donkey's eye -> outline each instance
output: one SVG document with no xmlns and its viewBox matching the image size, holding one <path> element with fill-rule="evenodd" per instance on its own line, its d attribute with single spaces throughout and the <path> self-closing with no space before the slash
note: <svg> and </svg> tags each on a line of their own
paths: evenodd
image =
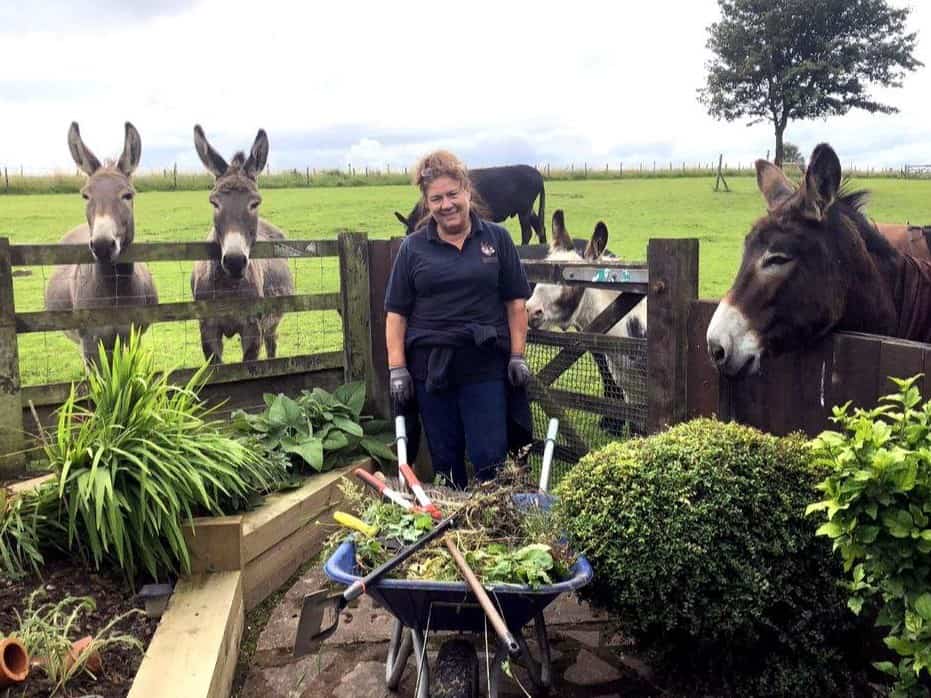
<svg viewBox="0 0 931 698">
<path fill-rule="evenodd" d="M 126 201 L 132 201 L 135 195 L 131 192 L 127 192 L 122 195 L 122 199 Z"/>
<path fill-rule="evenodd" d="M 261 202 L 260 200 L 254 200 L 249 203 L 249 210 L 252 211 L 256 211 L 258 208 Z"/>
<path fill-rule="evenodd" d="M 763 268 L 767 268 L 781 266 L 787 264 L 793 260 L 793 258 L 786 255 L 773 253 L 775 254 L 770 254 L 764 257 L 762 264 Z"/>
<path fill-rule="evenodd" d="M 211 205 L 214 209 L 219 210 L 219 202 L 213 199 L 210 199 L 209 201 Z"/>
<path fill-rule="evenodd" d="M 90 198 L 89 194 L 85 192 L 81 192 L 82 198 L 85 200 L 89 200 Z"/>
</svg>

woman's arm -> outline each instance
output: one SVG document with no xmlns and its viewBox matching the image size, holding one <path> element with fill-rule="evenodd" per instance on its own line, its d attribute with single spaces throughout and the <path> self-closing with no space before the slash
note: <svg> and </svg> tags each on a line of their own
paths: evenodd
<svg viewBox="0 0 931 698">
<path fill-rule="evenodd" d="M 407 318 L 400 314 L 394 312 L 388 311 L 386 315 L 386 339 L 388 359 L 389 368 L 406 367 L 405 350 L 404 342 L 407 324 Z M 526 316 L 525 318 L 525 334 L 526 332 Z"/>
<path fill-rule="evenodd" d="M 526 301 L 522 298 L 518 298 L 513 300 L 505 301 L 510 338 L 511 347 L 510 352 L 513 355 L 523 355 L 525 349 L 528 326 L 528 318 L 525 305 Z M 390 354 L 390 344 L 389 346 L 389 356 Z"/>
</svg>

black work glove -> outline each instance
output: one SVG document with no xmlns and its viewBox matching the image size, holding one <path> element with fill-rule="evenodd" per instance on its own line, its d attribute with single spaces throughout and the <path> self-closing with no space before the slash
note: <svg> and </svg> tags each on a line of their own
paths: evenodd
<svg viewBox="0 0 931 698">
<path fill-rule="evenodd" d="M 508 366 L 508 377 L 512 386 L 519 387 L 523 387 L 528 383 L 531 373 L 528 365 L 523 356 L 519 354 L 512 354 Z"/>
<path fill-rule="evenodd" d="M 413 396 L 413 384 L 411 375 L 406 367 L 398 367 L 396 368 L 390 368 L 390 373 L 389 382 L 391 399 L 399 406 L 405 405 Z"/>
</svg>

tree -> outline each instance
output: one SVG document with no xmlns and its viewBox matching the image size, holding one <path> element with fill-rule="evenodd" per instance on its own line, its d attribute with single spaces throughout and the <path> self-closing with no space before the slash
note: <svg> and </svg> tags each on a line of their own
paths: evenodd
<svg viewBox="0 0 931 698">
<path fill-rule="evenodd" d="M 783 134 L 789 121 L 846 114 L 852 107 L 879 113 L 895 113 L 896 107 L 876 101 L 869 93 L 870 86 L 900 87 L 905 73 L 924 65 L 913 56 L 917 33 L 905 33 L 905 22 L 911 10 L 890 7 L 887 0 L 718 0 L 722 19 L 708 27 L 709 37 L 707 46 L 715 55 L 706 65 L 708 72 L 706 87 L 699 89 L 699 100 L 713 117 L 730 121 L 749 116 L 752 124 L 770 120 L 776 133 L 775 162 L 781 166 L 783 158 Z"/>
<path fill-rule="evenodd" d="M 783 142 L 783 163 L 788 163 L 797 164 L 804 172 L 804 158 L 799 148 L 795 144 L 788 142 Z"/>
</svg>

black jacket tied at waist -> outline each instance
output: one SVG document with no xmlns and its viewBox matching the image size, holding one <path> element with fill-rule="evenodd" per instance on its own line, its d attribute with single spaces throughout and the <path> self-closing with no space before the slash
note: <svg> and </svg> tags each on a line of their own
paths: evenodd
<svg viewBox="0 0 931 698">
<path fill-rule="evenodd" d="M 450 388 L 450 373 L 458 348 L 472 346 L 497 349 L 507 357 L 510 353 L 510 334 L 507 326 L 471 323 L 458 328 L 442 330 L 426 330 L 408 327 L 405 338 L 405 349 L 409 352 L 414 349 L 429 350 L 425 386 L 428 392 L 439 392 Z M 524 387 L 515 387 L 503 376 L 506 389 L 508 429 L 508 448 L 512 453 L 532 442 L 532 423 L 528 397 Z M 405 414 L 411 416 L 418 412 L 413 400 L 405 409 Z"/>
</svg>

